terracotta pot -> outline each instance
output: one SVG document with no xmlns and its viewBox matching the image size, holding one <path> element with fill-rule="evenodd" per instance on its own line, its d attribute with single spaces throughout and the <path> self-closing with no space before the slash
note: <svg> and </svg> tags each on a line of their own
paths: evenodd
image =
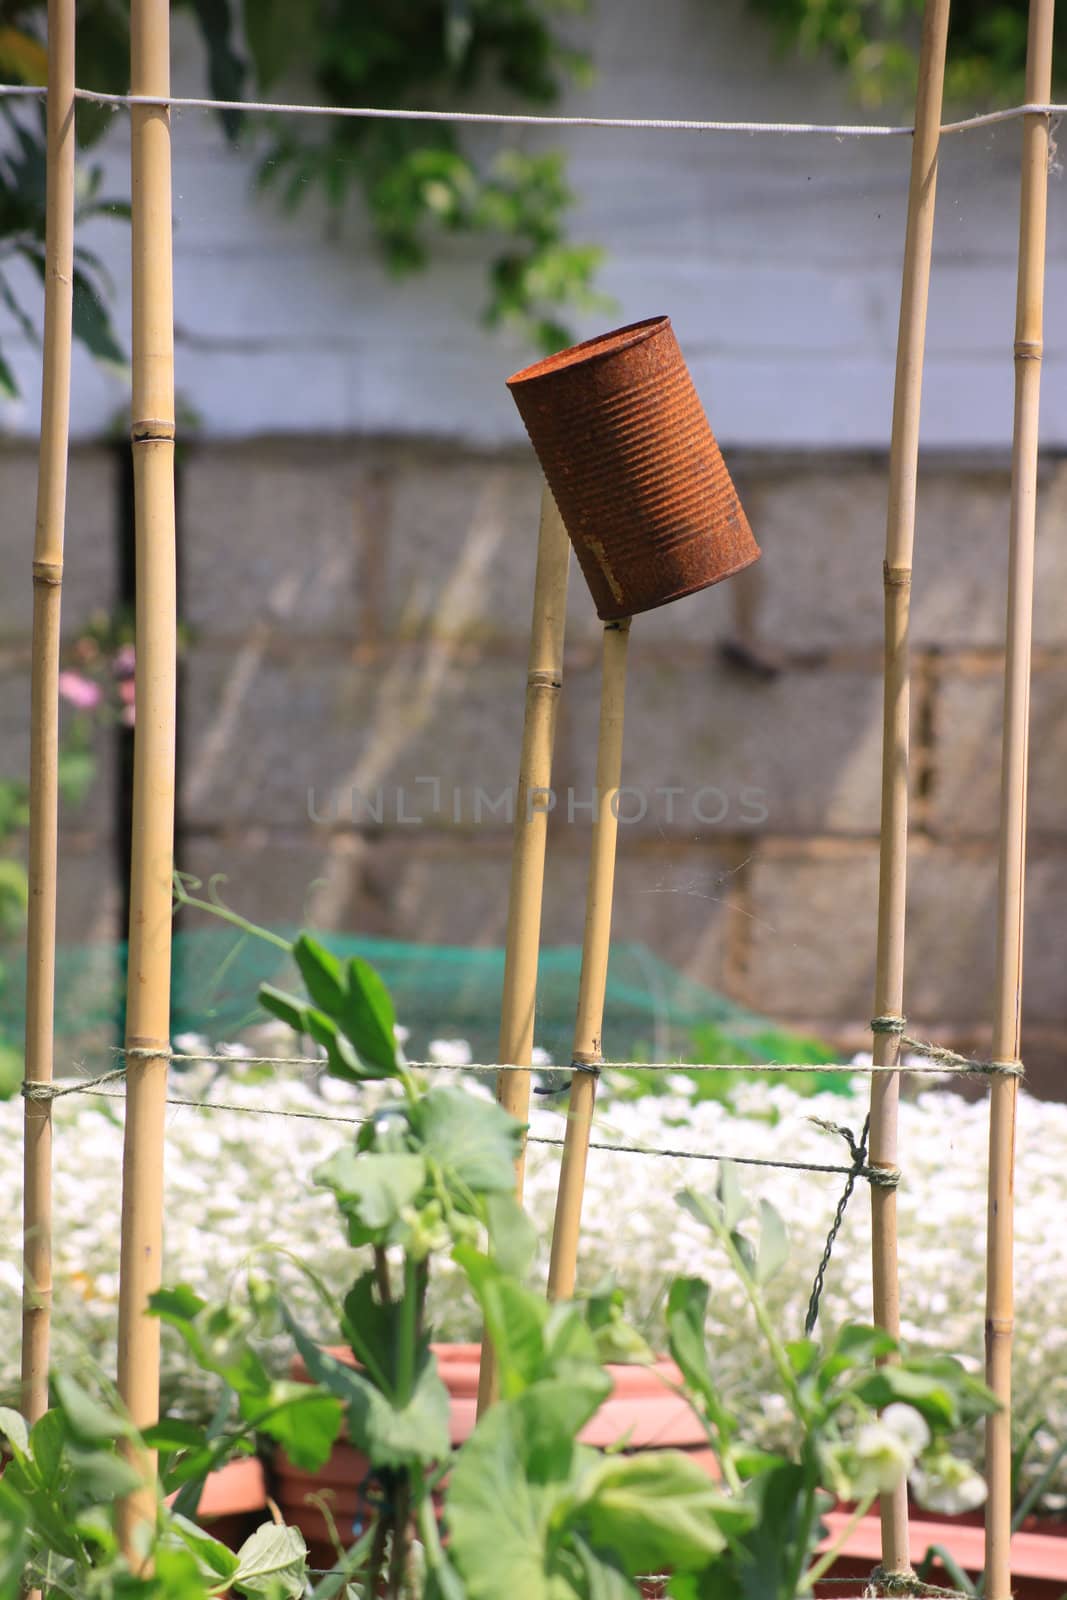
<svg viewBox="0 0 1067 1600">
<path fill-rule="evenodd" d="M 1012 1539 L 1012 1591 L 1017 1600 L 1058 1600 L 1067 1588 L 1067 1543 L 1063 1536 L 1063 1523 L 1048 1524 L 1057 1531 L 1036 1532 L 1020 1531 Z M 913 1561 L 920 1561 L 928 1547 L 936 1544 L 948 1550 L 962 1569 L 973 1576 L 981 1572 L 984 1564 L 984 1532 L 980 1519 L 976 1522 L 964 1517 L 937 1518 L 921 1512 L 910 1520 L 910 1543 Z M 881 1559 L 881 1531 L 879 1518 L 873 1515 L 863 1518 L 846 1541 L 841 1556 L 828 1576 L 834 1579 L 864 1579 Z M 845 1509 L 836 1509 L 825 1517 L 828 1528 L 827 1547 L 839 1537 L 851 1514 Z M 818 1591 L 838 1600 L 840 1586 Z M 934 1574 L 933 1582 L 947 1585 L 947 1574 Z"/>
<path fill-rule="evenodd" d="M 661 315 L 574 346 L 514 374 L 507 381 L 575 549 L 600 618 L 613 621 L 647 611 L 721 581 L 756 561 L 760 554 L 667 317 Z"/>
<path fill-rule="evenodd" d="M 268 1513 L 266 1476 L 263 1463 L 255 1457 L 245 1457 L 233 1460 L 220 1469 L 208 1475 L 202 1491 L 196 1518 L 197 1522 L 223 1543 L 235 1550 L 266 1518 Z"/>
<path fill-rule="evenodd" d="M 667 1360 L 650 1367 L 609 1366 L 616 1388 L 580 1436 L 583 1442 L 598 1447 L 620 1446 L 627 1452 L 667 1447 L 686 1450 L 710 1468 L 712 1458 L 703 1427 L 689 1405 L 666 1385 L 681 1380 L 677 1368 Z M 272 1491 L 287 1523 L 300 1527 L 308 1544 L 313 1566 L 330 1565 L 334 1558 L 325 1514 L 307 1499 L 310 1494 L 322 1495 L 329 1505 L 342 1542 L 354 1537 L 374 1512 L 367 1497 L 369 1461 L 350 1445 L 338 1444 L 321 1472 L 312 1474 L 296 1468 L 280 1450 L 274 1458 Z M 453 1447 L 463 1444 L 475 1427 L 480 1348 L 477 1344 L 433 1346 L 439 1371 L 451 1397 L 451 1440 Z M 306 1365 L 297 1357 L 290 1368 L 293 1378 L 308 1381 Z M 329 1353 L 355 1367 L 348 1347 L 332 1348 Z"/>
</svg>

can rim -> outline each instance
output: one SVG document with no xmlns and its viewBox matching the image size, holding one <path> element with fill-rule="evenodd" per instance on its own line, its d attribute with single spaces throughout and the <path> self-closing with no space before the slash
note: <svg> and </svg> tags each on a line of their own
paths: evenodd
<svg viewBox="0 0 1067 1600">
<path fill-rule="evenodd" d="M 671 329 L 670 316 L 662 314 L 632 323 L 581 342 L 540 360 L 516 372 L 505 380 L 509 389 L 539 381 L 576 367 L 583 367 L 630 349 L 651 337 L 656 333 Z"/>
</svg>

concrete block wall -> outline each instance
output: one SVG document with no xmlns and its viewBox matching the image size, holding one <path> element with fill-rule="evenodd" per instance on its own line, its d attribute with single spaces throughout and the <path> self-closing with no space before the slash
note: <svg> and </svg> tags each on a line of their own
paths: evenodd
<svg viewBox="0 0 1067 1600">
<path fill-rule="evenodd" d="M 0 553 L 5 581 L 0 585 L 0 779 L 29 777 L 30 644 L 32 625 L 32 562 L 38 461 L 29 448 L 0 445 Z M 88 794 L 79 805 L 62 804 L 60 817 L 61 865 L 58 889 L 58 917 L 63 936 L 74 938 L 114 938 L 119 916 L 116 765 L 113 740 L 106 735 L 96 740 L 97 766 Z M 61 631 L 68 648 L 98 612 L 113 613 L 118 589 L 119 546 L 116 533 L 119 486 L 118 460 L 108 447 L 76 447 L 70 457 Z M 0 848 L 25 858 L 26 838 L 16 835 Z"/>
<path fill-rule="evenodd" d="M 430 942 L 493 945 L 503 942 L 510 844 L 507 804 L 517 768 L 540 484 L 528 451 L 478 452 L 413 441 L 274 439 L 187 447 L 180 482 L 180 588 L 188 641 L 183 663 L 179 865 L 202 878 L 225 874 L 224 896 L 258 920 L 318 924 Z M 715 990 L 849 1047 L 864 1044 L 873 970 L 879 817 L 881 592 L 886 467 L 882 458 L 735 454 L 731 462 L 765 559 L 744 578 L 634 621 L 615 927 Z M 967 1049 L 986 1046 L 990 1016 L 1007 506 L 1007 467 L 933 458 L 923 464 L 915 560 L 914 755 L 907 1006 L 916 1027 Z M 1040 496 L 1025 1014 L 1033 1082 L 1054 1092 L 1064 1062 L 1067 857 L 1067 623 L 1064 619 L 1067 460 L 1046 461 Z M 577 944 L 581 935 L 597 713 L 599 627 L 577 569 L 573 569 L 544 920 L 545 941 Z M 35 464 L 26 448 L 0 452 L 0 547 L 10 580 L 0 596 L 0 757 L 3 773 L 25 771 L 28 741 L 29 567 Z M 73 454 L 63 623 L 68 639 L 118 596 L 119 462 L 114 450 L 80 448 Z M 87 805 L 63 816 L 60 936 L 77 940 L 119 934 L 114 751 L 104 750 Z M 740 640 L 772 676 L 724 659 L 722 646 Z"/>
</svg>

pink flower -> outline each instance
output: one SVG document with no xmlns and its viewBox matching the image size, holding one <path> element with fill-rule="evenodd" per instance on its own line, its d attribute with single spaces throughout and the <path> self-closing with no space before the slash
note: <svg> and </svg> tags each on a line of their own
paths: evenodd
<svg viewBox="0 0 1067 1600">
<path fill-rule="evenodd" d="M 58 687 L 60 696 L 79 709 L 88 710 L 94 709 L 100 702 L 102 695 L 101 687 L 91 680 L 76 672 L 63 670 L 58 676 Z"/>
<path fill-rule="evenodd" d="M 119 696 L 122 703 L 120 714 L 120 719 L 125 726 L 130 727 L 135 726 L 135 684 L 132 678 L 121 682 L 119 686 Z"/>
<path fill-rule="evenodd" d="M 135 650 L 133 644 L 127 644 L 120 647 L 116 652 L 112 660 L 112 669 L 116 678 L 121 679 L 132 677 L 135 670 Z"/>
</svg>

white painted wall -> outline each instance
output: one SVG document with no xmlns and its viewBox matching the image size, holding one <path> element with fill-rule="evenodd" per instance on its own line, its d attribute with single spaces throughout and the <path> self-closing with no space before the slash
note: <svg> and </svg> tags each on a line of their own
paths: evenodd
<svg viewBox="0 0 1067 1600">
<path fill-rule="evenodd" d="M 581 198 L 573 233 L 607 247 L 603 286 L 619 304 L 582 325 L 582 333 L 661 311 L 670 312 L 713 423 L 724 443 L 754 447 L 883 448 L 888 439 L 909 143 L 906 139 L 857 141 L 583 130 L 567 133 L 573 183 Z M 210 435 L 375 432 L 445 435 L 488 444 L 517 440 L 521 430 L 502 381 L 528 352 L 476 325 L 484 290 L 482 253 L 468 242 L 450 240 L 430 274 L 398 285 L 384 274 L 358 222 L 328 240 L 317 206 L 287 219 L 270 197 L 252 196 L 250 157 L 228 149 L 208 114 L 183 113 L 174 124 L 177 371 L 179 389 Z M 942 165 L 924 416 L 924 443 L 944 449 L 1005 449 L 1010 439 L 1018 126 L 947 140 Z M 600 75 L 595 89 L 572 95 L 565 108 L 584 113 L 853 121 L 859 115 L 843 80 L 819 67 L 774 60 L 767 33 L 736 0 L 600 0 L 591 44 Z M 1067 447 L 1067 181 L 1060 169 L 1052 176 L 1046 374 L 1042 422 L 1046 444 Z M 101 434 L 124 402 L 123 385 L 77 353 L 73 427 L 80 436 Z M 0 327 L 26 389 L 25 403 L 0 415 L 0 428 L 33 434 L 38 403 L 37 357 Z M 95 224 L 86 240 L 104 252 L 116 279 L 118 325 L 125 327 L 129 280 L 125 227 Z M 198 44 L 184 18 L 175 36 L 175 91 L 206 94 Z M 127 122 L 122 114 L 104 148 L 111 192 L 127 193 Z M 528 130 L 519 136 L 527 148 L 560 142 Z M 488 129 L 478 137 L 492 149 L 504 136 Z"/>
</svg>

